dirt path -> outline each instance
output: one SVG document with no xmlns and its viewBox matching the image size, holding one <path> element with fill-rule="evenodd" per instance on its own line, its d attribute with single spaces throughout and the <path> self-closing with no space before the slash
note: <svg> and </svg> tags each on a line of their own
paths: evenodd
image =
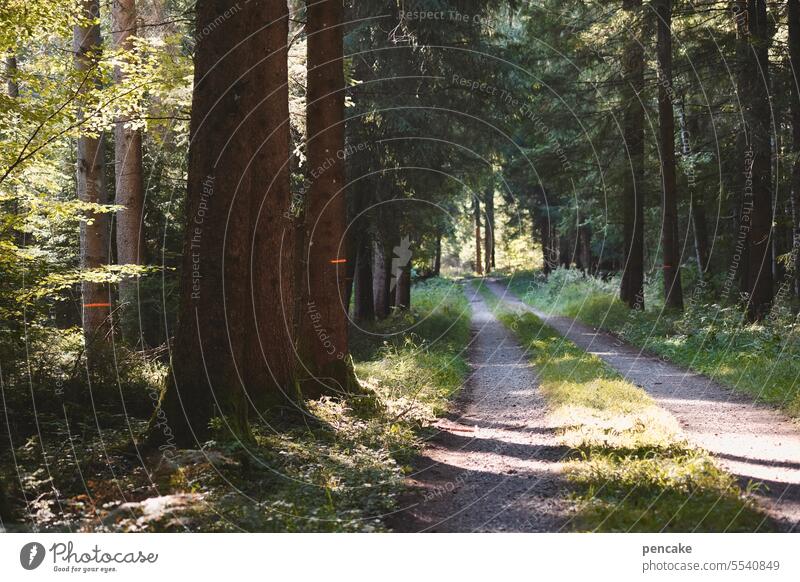
<svg viewBox="0 0 800 582">
<path fill-rule="evenodd" d="M 566 499 L 570 486 L 561 475 L 561 460 L 569 449 L 560 445 L 552 427 L 547 422 L 544 400 L 538 392 L 536 376 L 523 349 L 491 312 L 471 284 L 467 289 L 473 309 L 472 327 L 474 335 L 469 350 L 469 359 L 473 370 L 458 401 L 459 411 L 438 423 L 438 432 L 415 463 L 415 471 L 410 477 L 411 491 L 400 501 L 401 510 L 387 521 L 395 531 L 442 531 L 459 532 L 486 531 L 536 532 L 557 531 L 567 524 L 574 504 Z"/>
<path fill-rule="evenodd" d="M 688 440 L 711 452 L 726 470 L 737 476 L 744 487 L 750 481 L 764 483 L 757 497 L 763 508 L 788 531 L 800 531 L 800 427 L 778 411 L 759 404 L 703 376 L 649 355 L 609 334 L 566 317 L 550 315 L 527 305 L 496 281 L 487 281 L 488 288 L 514 308 L 529 310 L 561 334 L 586 351 L 601 358 L 631 382 L 642 387 L 665 409 L 672 413 L 681 424 Z"/>
</svg>

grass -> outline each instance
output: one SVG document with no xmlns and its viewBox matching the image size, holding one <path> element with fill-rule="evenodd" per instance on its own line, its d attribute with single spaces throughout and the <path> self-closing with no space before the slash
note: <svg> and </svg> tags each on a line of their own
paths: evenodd
<svg viewBox="0 0 800 582">
<path fill-rule="evenodd" d="M 591 277 L 584 278 L 577 271 L 558 269 L 546 280 L 536 273 L 523 273 L 509 278 L 509 288 L 524 301 L 541 309 L 573 317 L 589 325 L 610 331 L 628 342 L 676 363 L 709 376 L 737 391 L 750 395 L 755 399 L 784 409 L 791 416 L 800 418 L 800 324 L 787 305 L 778 305 L 763 323 L 748 324 L 742 320 L 740 308 L 714 303 L 700 285 L 685 298 L 686 308 L 683 313 L 665 310 L 655 291 L 648 293 L 657 282 L 646 288 L 646 311 L 632 311 L 617 299 L 618 280 L 604 281 Z"/>
<path fill-rule="evenodd" d="M 567 476 L 578 488 L 579 511 L 572 525 L 580 531 L 643 532 L 667 531 L 679 532 L 766 531 L 772 526 L 737 485 L 732 476 L 716 466 L 708 454 L 684 441 L 674 418 L 660 409 L 645 391 L 624 380 L 598 357 L 588 354 L 544 324 L 532 313 L 514 311 L 485 287 L 481 287 L 481 294 L 502 323 L 513 331 L 530 354 L 540 381 L 540 387 L 565 444 L 574 449 L 573 460 L 568 463 Z"/>
<path fill-rule="evenodd" d="M 361 382 L 373 389 L 382 405 L 364 413 L 353 401 L 324 399 L 308 403 L 310 415 L 304 422 L 277 416 L 253 424 L 256 444 L 248 449 L 221 436 L 198 451 L 179 450 L 147 459 L 146 469 L 130 447 L 130 434 L 142 434 L 146 425 L 148 397 L 144 387 L 138 387 L 145 410 L 138 416 L 105 413 L 101 431 L 92 412 L 67 420 L 55 410 L 37 418 L 41 432 L 20 430 L 26 435 L 14 442 L 15 459 L 4 455 L 0 463 L 17 506 L 18 524 L 1 524 L 11 529 L 111 531 L 184 531 L 365 532 L 386 530 L 382 517 L 393 509 L 396 497 L 402 490 L 407 463 L 420 445 L 427 425 L 448 406 L 449 399 L 459 388 L 468 369 L 461 352 L 469 340 L 469 305 L 459 284 L 439 279 L 427 281 L 412 288 L 412 311 L 400 313 L 353 334 L 354 367 Z M 149 513 L 137 502 L 163 495 L 163 506 Z M 6 394 L 16 394 L 16 387 L 6 386 Z M 135 399 L 130 389 L 125 398 Z"/>
</svg>

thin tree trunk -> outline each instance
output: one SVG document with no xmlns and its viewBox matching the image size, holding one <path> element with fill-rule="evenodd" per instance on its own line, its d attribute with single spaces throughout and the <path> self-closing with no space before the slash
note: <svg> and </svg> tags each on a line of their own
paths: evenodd
<svg viewBox="0 0 800 582">
<path fill-rule="evenodd" d="M 411 302 L 411 264 L 409 263 L 399 268 L 397 278 L 395 293 L 395 305 L 398 309 L 403 310 L 410 308 Z"/>
<path fill-rule="evenodd" d="M 346 263 L 347 251 L 341 243 L 345 233 L 347 216 L 344 189 L 344 164 L 339 153 L 344 151 L 344 90 L 342 0 L 310 0 L 306 3 L 307 61 L 308 70 L 307 91 L 307 156 L 313 177 L 306 199 L 307 258 L 304 297 L 308 310 L 301 323 L 300 353 L 305 370 L 302 385 L 304 395 L 311 398 L 324 394 L 351 393 L 357 385 L 348 357 L 348 320 L 340 299 L 346 292 Z"/>
<path fill-rule="evenodd" d="M 289 146 L 287 60 L 288 11 L 285 0 L 244 3 L 220 23 L 218 2 L 201 0 L 196 5 L 197 48 L 195 54 L 195 78 L 190 130 L 189 174 L 178 327 L 172 359 L 172 372 L 162 407 L 151 423 L 151 437 L 174 441 L 181 446 L 196 446 L 210 435 L 209 421 L 215 417 L 221 418 L 225 432 L 249 441 L 248 399 L 260 407 L 273 402 L 283 402 L 294 385 L 291 330 L 293 263 L 288 164 Z M 203 28 L 214 25 L 214 34 L 202 35 Z"/>
<path fill-rule="evenodd" d="M 584 223 L 579 226 L 578 233 L 580 245 L 581 267 L 585 276 L 590 274 L 592 270 L 591 236 L 592 235 L 591 228 L 589 224 Z"/>
<path fill-rule="evenodd" d="M 90 368 L 94 368 L 98 363 L 99 356 L 98 352 L 110 330 L 110 294 L 108 285 L 84 280 L 81 285 L 83 330 L 87 357 Z M 98 204 L 108 204 L 108 197 L 104 176 L 104 135 L 80 135 L 77 140 L 77 196 L 83 202 Z M 74 66 L 80 76 L 86 76 L 87 82 L 83 84 L 78 97 L 80 102 L 95 84 L 87 81 L 95 77 L 101 43 L 99 23 L 99 0 L 84 0 L 81 4 L 81 15 L 85 21 L 74 27 Z M 97 269 L 109 263 L 109 227 L 108 214 L 91 212 L 86 220 L 80 222 L 80 259 L 81 269 Z M 81 109 L 79 116 L 85 115 Z"/>
<path fill-rule="evenodd" d="M 485 225 L 484 229 L 485 243 L 485 273 L 489 274 L 492 270 L 493 266 L 494 246 L 494 188 L 491 187 L 486 190 L 484 203 L 485 205 L 484 219 Z"/>
<path fill-rule="evenodd" d="M 116 214 L 116 230 L 117 262 L 121 265 L 141 265 L 144 260 L 144 237 L 142 232 L 144 203 L 142 157 L 142 136 L 140 130 L 130 127 L 131 120 L 127 117 L 120 117 L 115 124 L 115 158 L 116 204 L 125 207 Z M 112 37 L 114 49 L 121 51 L 131 51 L 133 47 L 132 38 L 137 33 L 136 10 L 135 0 L 112 0 Z M 137 339 L 138 313 L 137 279 L 127 277 L 119 283 L 119 295 L 123 336 L 134 343 Z M 118 65 L 114 70 L 115 83 L 123 83 L 125 79 L 122 71 Z"/>
<path fill-rule="evenodd" d="M 433 274 L 435 277 L 439 277 L 441 273 L 441 267 L 442 245 L 441 247 L 442 239 L 442 235 L 440 231 L 437 231 L 436 235 L 435 252 L 433 268 Z"/>
<path fill-rule="evenodd" d="M 16 57 L 12 55 L 6 58 L 5 66 L 5 70 L 7 82 L 7 95 L 13 99 L 19 98 L 19 86 L 17 77 L 18 73 L 18 66 Z"/>
<path fill-rule="evenodd" d="M 695 256 L 701 278 L 704 277 L 708 267 L 709 255 L 707 224 L 705 205 L 700 193 L 694 188 L 695 182 L 694 170 L 692 169 L 687 177 L 688 191 L 690 202 L 690 210 L 695 250 Z M 681 98 L 679 106 L 679 115 L 681 140 L 681 151 L 684 158 L 688 159 L 692 152 L 690 142 L 691 133 L 688 128 L 688 122 L 686 116 L 684 99 Z"/>
<path fill-rule="evenodd" d="M 622 200 L 624 247 L 623 273 L 619 298 L 630 307 L 640 309 L 644 307 L 644 220 L 643 189 L 644 167 L 644 112 L 641 100 L 644 86 L 644 54 L 642 42 L 641 0 L 623 0 L 623 9 L 626 13 L 629 33 L 624 51 L 623 64 L 624 79 L 622 101 L 626 105 L 623 130 L 629 165 L 626 169 Z"/>
<path fill-rule="evenodd" d="M 372 251 L 373 244 L 371 236 L 366 232 L 362 232 L 359 237 L 359 242 L 357 256 L 357 262 L 355 274 L 355 301 L 354 318 L 359 322 L 372 321 L 375 317 L 373 287 L 373 279 L 372 266 L 373 262 Z"/>
<path fill-rule="evenodd" d="M 746 276 L 742 278 L 743 290 L 748 296 L 748 317 L 752 320 L 759 320 L 767 314 L 772 300 L 773 282 L 770 259 L 773 211 L 771 196 L 771 147 L 770 138 L 771 116 L 769 93 L 769 70 L 768 53 L 771 40 L 765 0 L 739 0 L 736 4 L 738 9 L 737 20 L 737 53 L 740 69 L 738 79 L 738 92 L 743 111 L 745 147 L 742 158 L 745 176 L 742 206 L 742 228 L 748 226 L 746 252 L 747 259 Z"/>
<path fill-rule="evenodd" d="M 787 9 L 789 54 L 792 73 L 790 96 L 792 131 L 792 149 L 793 161 L 791 177 L 791 204 L 793 220 L 793 240 L 792 245 L 795 295 L 800 297 L 800 0 L 788 0 Z"/>
<path fill-rule="evenodd" d="M 389 297 L 388 293 L 389 283 L 388 263 L 383 242 L 378 236 L 373 241 L 373 291 L 374 309 L 375 317 L 379 319 L 385 319 L 389 313 Z"/>
<path fill-rule="evenodd" d="M 542 270 L 546 277 L 553 270 L 552 249 L 551 231 L 548 217 L 542 215 L 534 219 L 537 224 L 538 222 L 539 237 L 541 241 L 543 264 Z"/>
<path fill-rule="evenodd" d="M 683 300 L 680 271 L 681 255 L 679 236 L 678 213 L 674 143 L 675 128 L 673 107 L 674 91 L 672 83 L 672 42 L 671 33 L 672 11 L 672 0 L 657 0 L 656 6 L 657 28 L 657 50 L 659 79 L 658 102 L 659 113 L 663 219 L 662 232 L 664 286 L 665 307 L 683 310 Z"/>
<path fill-rule="evenodd" d="M 478 275 L 483 275 L 483 267 L 481 247 L 481 214 L 479 197 L 475 194 L 474 199 L 474 215 L 475 237 L 476 256 L 475 265 L 475 270 Z"/>
</svg>

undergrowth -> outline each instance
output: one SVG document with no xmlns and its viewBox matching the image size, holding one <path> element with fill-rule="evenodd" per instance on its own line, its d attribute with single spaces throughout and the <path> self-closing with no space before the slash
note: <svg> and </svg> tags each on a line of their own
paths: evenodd
<svg viewBox="0 0 800 582">
<path fill-rule="evenodd" d="M 80 375 L 73 373 L 69 349 L 50 350 L 52 362 L 3 386 L 6 409 L 12 411 L 8 434 L 12 439 L 0 463 L 11 507 L 0 525 L 9 530 L 89 531 L 383 531 L 383 516 L 392 509 L 409 463 L 427 426 L 444 410 L 469 369 L 461 353 L 469 340 L 469 307 L 460 285 L 436 278 L 413 287 L 412 310 L 392 315 L 389 319 L 352 332 L 355 368 L 360 381 L 374 391 L 383 406 L 355 413 L 351 401 L 326 399 L 308 403 L 307 415 L 272 416 L 253 421 L 254 446 L 219 438 L 196 450 L 163 449 L 146 455 L 135 443 L 141 440 L 167 367 L 156 358 L 127 367 L 131 370 L 92 387 L 98 398 L 80 410 L 67 410 L 52 393 L 81 388 Z M 33 412 L 31 394 L 35 395 L 40 406 Z M 70 334 L 63 341 L 77 343 Z"/>
</svg>

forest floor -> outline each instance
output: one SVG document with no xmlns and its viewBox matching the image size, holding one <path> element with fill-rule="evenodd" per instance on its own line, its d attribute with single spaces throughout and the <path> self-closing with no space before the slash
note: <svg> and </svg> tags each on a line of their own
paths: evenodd
<svg viewBox="0 0 800 582">
<path fill-rule="evenodd" d="M 657 404 L 675 417 L 689 442 L 709 452 L 721 467 L 736 477 L 740 485 L 757 500 L 758 506 L 771 516 L 780 530 L 795 531 L 800 527 L 800 430 L 796 423 L 780 412 L 764 405 L 754 403 L 744 395 L 738 394 L 707 377 L 648 354 L 641 349 L 630 345 L 613 335 L 581 323 L 570 317 L 548 314 L 523 302 L 497 280 L 486 280 L 486 286 L 512 308 L 528 311 L 586 352 L 599 358 L 621 374 L 623 378 L 644 389 Z"/>
</svg>

